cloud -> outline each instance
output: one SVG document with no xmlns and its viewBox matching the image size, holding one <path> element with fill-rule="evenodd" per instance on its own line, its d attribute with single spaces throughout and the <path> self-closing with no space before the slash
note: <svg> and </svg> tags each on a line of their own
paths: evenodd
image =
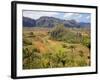
<svg viewBox="0 0 100 80">
<path fill-rule="evenodd" d="M 72 20 L 73 19 L 77 21 L 78 22 L 90 22 L 90 14 L 88 13 L 65 13 L 63 17 L 63 19 L 68 20 Z"/>
<path fill-rule="evenodd" d="M 25 17 L 29 17 L 35 19 L 37 19 L 41 17 L 42 16 L 49 16 L 52 17 L 50 16 L 54 17 L 60 13 L 54 12 L 47 12 L 35 11 L 23 11 L 23 16 Z"/>
<path fill-rule="evenodd" d="M 78 18 L 79 20 L 82 16 L 82 14 L 78 13 L 66 13 L 63 17 L 63 18 L 68 19 L 74 19 L 78 21 Z"/>
<path fill-rule="evenodd" d="M 62 17 L 66 18 L 70 18 L 73 14 L 74 16 L 74 13 L 64 13 L 66 14 Z"/>
<path fill-rule="evenodd" d="M 90 19 L 90 16 L 87 16 L 86 19 Z"/>
<path fill-rule="evenodd" d="M 78 22 L 90 22 L 90 19 L 91 17 L 89 13 L 75 13 L 69 12 L 71 13 L 67 12 L 69 13 L 65 12 L 67 13 L 59 12 L 51 12 L 47 11 L 49 12 L 45 11 L 23 11 L 23 15 L 24 17 L 28 17 L 34 19 L 38 19 L 43 16 L 55 17 L 56 18 L 67 20 L 76 20 Z"/>
</svg>

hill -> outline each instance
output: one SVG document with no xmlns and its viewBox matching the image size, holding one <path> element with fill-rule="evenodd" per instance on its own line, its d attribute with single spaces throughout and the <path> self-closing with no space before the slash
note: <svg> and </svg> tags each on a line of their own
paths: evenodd
<svg viewBox="0 0 100 80">
<path fill-rule="evenodd" d="M 82 27 L 90 27 L 90 23 L 88 23 L 80 22 L 80 23 L 74 20 L 64 20 L 53 17 L 44 16 L 40 17 L 40 18 L 36 20 L 31 18 L 25 17 L 23 17 L 23 27 L 46 27 L 50 28 L 55 26 L 57 24 L 64 24 L 65 27 L 71 27 L 71 28 L 75 27 L 79 28 Z"/>
</svg>

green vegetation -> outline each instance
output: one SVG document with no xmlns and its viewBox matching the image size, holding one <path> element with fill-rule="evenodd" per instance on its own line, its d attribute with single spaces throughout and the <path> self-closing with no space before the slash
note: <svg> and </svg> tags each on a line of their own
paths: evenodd
<svg viewBox="0 0 100 80">
<path fill-rule="evenodd" d="M 91 47 L 91 45 L 90 38 L 86 36 L 84 36 L 82 40 L 82 44 L 86 46 L 86 47 L 90 49 Z"/>
<path fill-rule="evenodd" d="M 70 43 L 80 43 L 82 40 L 82 36 L 80 32 L 76 32 L 76 33 L 68 30 L 61 24 L 62 25 L 57 25 L 51 32 L 51 37 L 56 40 L 62 41 Z"/>
<path fill-rule="evenodd" d="M 32 45 L 32 43 L 30 39 L 24 38 L 23 40 L 23 44 L 26 45 Z"/>
<path fill-rule="evenodd" d="M 49 68 L 66 67 L 74 67 L 85 66 L 89 66 L 90 64 L 89 59 L 90 61 L 90 46 L 91 48 L 90 35 L 88 33 L 89 31 L 86 32 L 86 30 L 78 28 L 74 29 L 70 28 L 65 28 L 64 25 L 60 24 L 58 25 L 57 25 L 53 28 L 46 29 L 44 28 L 35 28 L 31 29 L 31 30 L 27 28 L 28 29 L 23 29 L 23 69 L 32 69 L 45 68 Z"/>
</svg>

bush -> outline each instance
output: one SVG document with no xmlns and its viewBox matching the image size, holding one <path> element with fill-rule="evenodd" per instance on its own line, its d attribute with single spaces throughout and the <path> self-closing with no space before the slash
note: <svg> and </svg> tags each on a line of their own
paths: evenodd
<svg viewBox="0 0 100 80">
<path fill-rule="evenodd" d="M 32 41 L 29 39 L 24 38 L 23 41 L 23 45 L 27 46 L 28 45 L 32 45 Z"/>
<path fill-rule="evenodd" d="M 85 59 L 82 58 L 77 62 L 78 66 L 86 66 L 87 65 L 87 61 L 86 63 Z"/>
<path fill-rule="evenodd" d="M 30 32 L 28 37 L 35 37 L 34 33 L 32 32 Z"/>
<path fill-rule="evenodd" d="M 86 36 L 84 36 L 82 40 L 82 44 L 86 46 L 86 47 L 90 49 L 91 47 L 91 45 L 90 38 Z"/>
<path fill-rule="evenodd" d="M 64 34 L 65 36 L 66 30 L 63 24 L 59 24 L 55 26 L 53 30 L 52 30 L 50 34 L 52 38 L 57 40 L 61 40 L 61 38 Z"/>
<path fill-rule="evenodd" d="M 40 53 L 37 53 L 34 49 L 30 51 L 27 47 L 26 49 L 23 49 L 23 69 L 27 69 L 40 68 L 41 66 L 40 65 L 41 57 Z"/>
<path fill-rule="evenodd" d="M 67 44 L 62 44 L 63 48 L 67 48 L 68 47 Z"/>
<path fill-rule="evenodd" d="M 79 54 L 82 58 L 84 55 L 83 51 L 81 50 L 80 49 Z"/>
</svg>

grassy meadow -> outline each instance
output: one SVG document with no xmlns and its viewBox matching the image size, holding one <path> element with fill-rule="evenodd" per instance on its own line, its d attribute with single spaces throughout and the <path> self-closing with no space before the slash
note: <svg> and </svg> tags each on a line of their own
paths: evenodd
<svg viewBox="0 0 100 80">
<path fill-rule="evenodd" d="M 70 67 L 80 67 L 89 66 L 91 65 L 90 58 L 91 41 L 90 38 L 90 29 L 86 28 L 67 28 L 65 27 L 61 24 L 59 24 L 52 28 L 38 27 L 23 27 L 23 69 L 31 69 L 48 68 L 53 68 Z"/>
</svg>

